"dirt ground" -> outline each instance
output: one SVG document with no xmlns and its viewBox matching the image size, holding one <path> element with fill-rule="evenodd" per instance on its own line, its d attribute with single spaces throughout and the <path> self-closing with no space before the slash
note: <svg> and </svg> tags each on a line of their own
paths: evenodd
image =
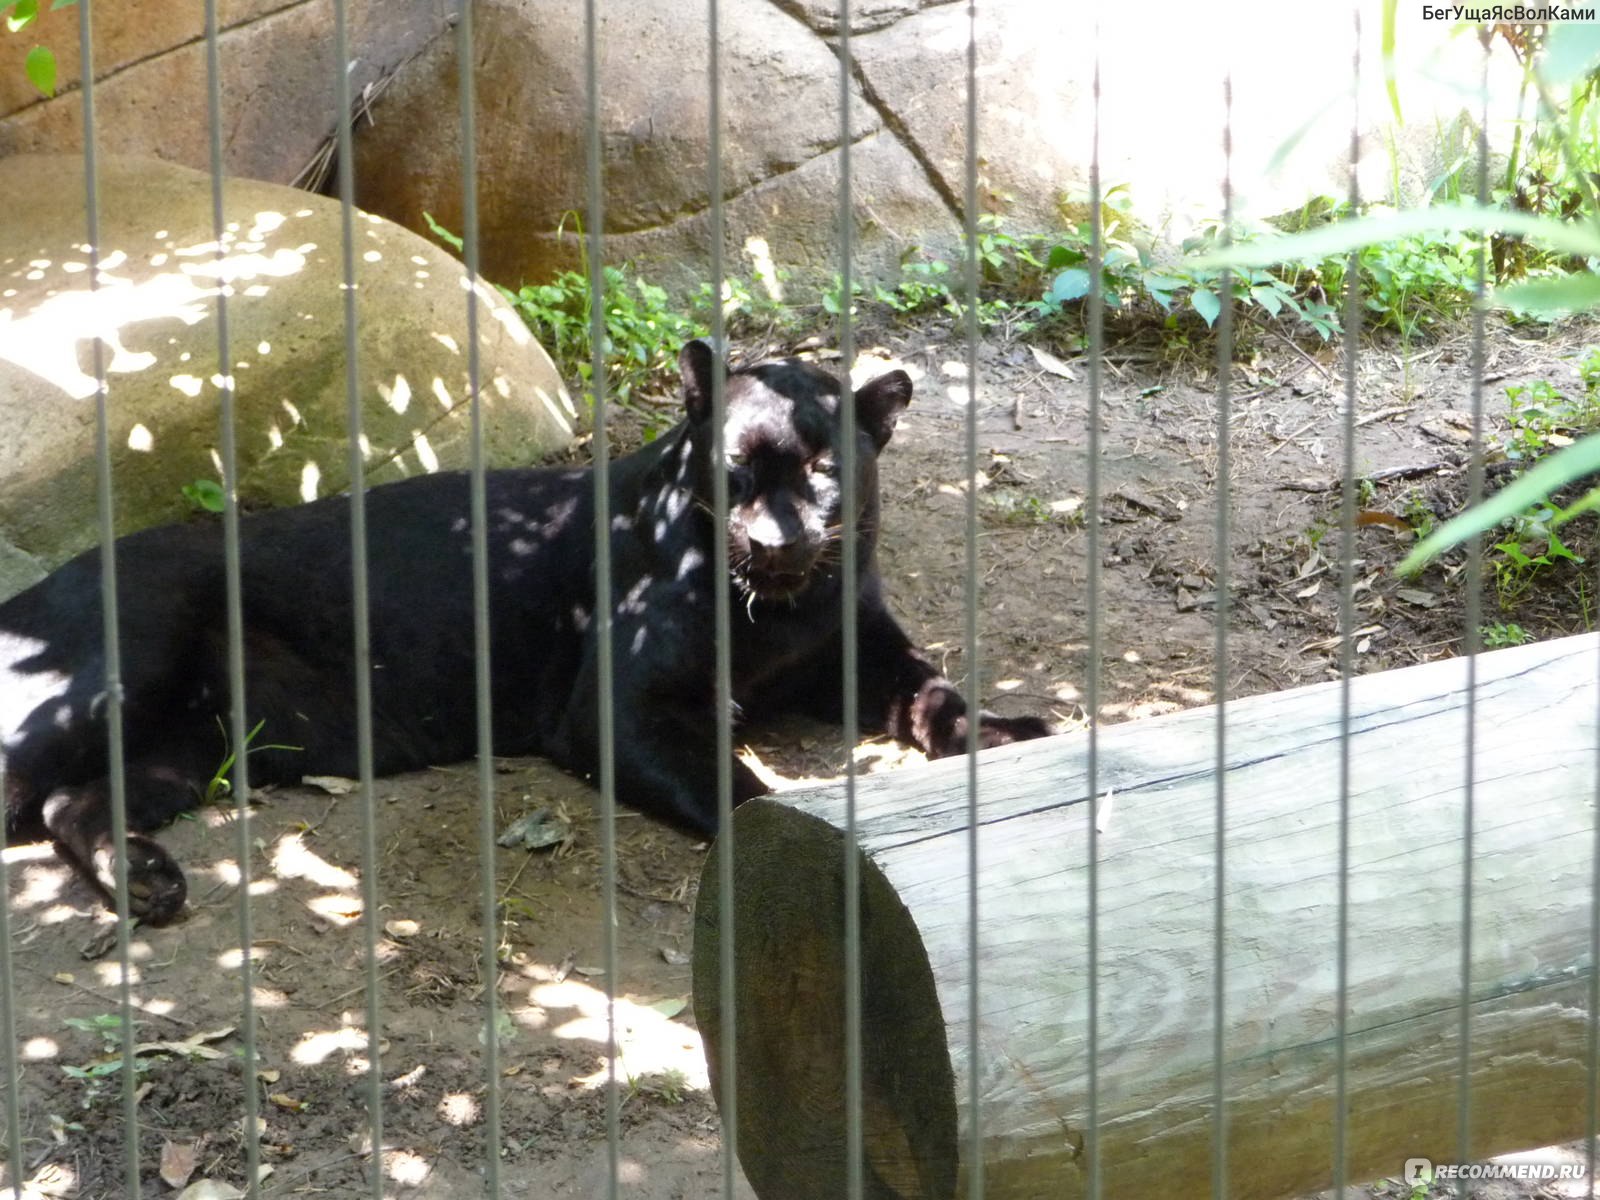
<svg viewBox="0 0 1600 1200">
<path fill-rule="evenodd" d="M 356 799 L 309 787 L 264 793 L 250 815 L 253 915 L 264 1197 L 369 1195 L 361 816 Z M 455 765 L 377 782 L 384 1196 L 453 1197 L 480 1194 L 485 1145 L 478 819 L 472 766 Z M 599 832 L 590 788 L 534 760 L 496 764 L 496 828 L 541 807 L 571 822 L 558 848 L 500 850 L 494 891 L 500 906 L 501 1185 L 506 1196 L 602 1196 L 607 1164 Z M 1215 370 L 1204 355 L 1165 357 L 1136 339 L 1109 355 L 1102 418 L 1102 718 L 1117 722 L 1210 702 L 1214 690 Z M 1039 358 L 1026 346 L 991 343 L 981 347 L 981 689 L 988 707 L 1082 728 L 1087 674 L 1086 366 Z M 1342 366 L 1333 348 L 1296 347 L 1264 332 L 1241 354 L 1234 382 L 1230 696 L 1277 690 L 1336 676 Z M 163 835 L 191 876 L 191 909 L 176 925 L 132 934 L 138 1040 L 160 1045 L 140 1055 L 139 1150 L 144 1196 L 176 1194 L 169 1182 L 244 1182 L 236 829 L 229 813 L 211 809 Z M 99 904 L 40 846 L 7 851 L 23 1161 L 33 1195 L 94 1198 L 124 1196 L 120 1089 L 97 1018 L 117 1012 L 116 957 L 88 958 L 109 928 Z M 722 1196 L 719 1131 L 689 1000 L 691 911 L 705 848 L 629 813 L 620 815 L 618 923 L 622 1194 L 660 1200 Z M 1358 532 L 1359 672 L 1402 666 L 1455 653 L 1463 637 L 1462 582 L 1439 568 L 1410 583 L 1390 573 L 1424 508 L 1448 517 L 1465 495 L 1461 413 L 1470 403 L 1465 337 L 1417 347 L 1374 345 L 1361 356 L 1358 473 L 1377 480 L 1361 499 L 1367 517 Z M 884 354 L 913 372 L 918 393 L 882 463 L 885 512 L 880 561 L 895 610 L 955 679 L 962 679 L 964 349 L 938 323 L 878 334 Z M 1487 367 L 1486 403 L 1504 428 L 1505 386 L 1540 378 L 1567 385 L 1596 330 L 1496 329 Z M 1558 564 L 1512 618 L 1486 587 L 1485 621 L 1514 619 L 1536 638 L 1580 631 L 1590 609 L 1583 571 Z M 793 725 L 740 732 L 764 765 L 789 779 L 836 775 L 843 762 L 836 729 Z M 888 770 L 915 756 L 871 746 L 869 765 Z M 1378 1181 L 1357 1194 L 1401 1196 L 1399 1183 Z M 1579 1195 L 1573 1191 L 1494 1192 L 1497 1197 Z"/>
</svg>

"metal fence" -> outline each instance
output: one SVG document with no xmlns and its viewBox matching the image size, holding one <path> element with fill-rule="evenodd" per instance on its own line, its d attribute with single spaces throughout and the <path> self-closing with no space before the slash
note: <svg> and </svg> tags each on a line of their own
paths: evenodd
<svg viewBox="0 0 1600 1200">
<path fill-rule="evenodd" d="M 357 619 L 354 659 L 361 763 L 362 901 L 366 934 L 366 1077 L 370 1146 L 384 1145 L 383 1013 L 379 1002 L 380 887 L 378 841 L 381 822 L 375 803 L 346 0 L 333 0 L 351 517 Z M 1228 1152 L 1229 1076 L 1224 1042 L 1228 966 L 1223 935 L 1228 920 L 1228 724 L 1232 308 L 1226 299 L 1216 326 L 1216 604 L 1213 685 L 1217 703 L 1215 775 L 1212 1195 L 1230 1194 Z M 498 975 L 485 471 L 478 366 L 479 296 L 465 291 L 472 399 L 473 578 L 476 610 L 477 804 L 482 895 L 482 975 L 492 981 Z M 964 536 L 967 589 L 964 599 L 967 692 L 977 703 L 982 678 L 979 629 L 978 414 L 981 381 L 978 325 L 978 127 L 981 98 L 976 43 L 985 5 L 971 8 L 972 36 L 967 48 L 964 218 L 965 365 L 973 396 L 967 406 L 962 461 L 966 478 Z M 608 493 L 608 407 L 603 298 L 607 260 L 598 75 L 601 6 L 587 0 L 587 261 L 593 300 L 591 334 L 596 347 L 591 383 L 594 389 L 595 582 L 598 596 L 611 595 Z M 1341 788 L 1349 796 L 1349 682 L 1355 673 L 1356 365 L 1363 308 L 1354 251 L 1344 300 L 1343 504 L 1339 534 L 1342 722 Z M 1467 563 L 1465 640 L 1469 651 L 1461 888 L 1459 1158 L 1471 1159 L 1471 949 L 1473 920 L 1474 779 L 1471 768 L 1476 720 L 1473 687 L 1484 567 L 1480 547 L 1472 545 Z M 114 825 L 119 844 L 127 830 L 105 345 L 94 341 L 93 371 L 97 386 L 100 536 Z M 1086 297 L 1088 390 L 1086 709 L 1091 718 L 1101 710 L 1101 375 L 1105 338 L 1101 293 L 1092 287 Z M 227 548 L 227 607 L 231 666 L 231 745 L 247 745 L 238 511 L 232 482 L 237 476 L 232 372 L 222 367 L 220 442 L 229 499 L 222 525 Z M 618 982 L 611 610 L 604 602 L 595 609 L 601 632 L 601 839 L 605 903 L 603 965 L 608 996 L 613 1000 Z M 855 851 L 853 764 L 842 783 L 851 815 L 845 832 L 848 1127 L 859 1132 L 863 1126 L 859 859 Z M 1085 1136 L 1087 1195 L 1100 1196 L 1103 1186 L 1097 1063 L 1101 1056 L 1097 823 L 1088 822 L 1089 925 Z M 255 1180 L 262 1162 L 258 1128 L 261 1100 L 256 1082 L 258 1013 L 255 1008 L 250 952 L 256 936 L 248 885 L 238 888 L 238 944 L 242 955 L 239 1031 L 243 1046 L 245 1178 Z M 0 983 L 7 1003 L 0 1007 L 0 1048 L 5 1056 L 6 1137 L 12 1195 L 21 1197 L 26 1173 L 20 1115 L 11 913 L 0 909 Z M 1346 1185 L 1347 827 L 1340 839 L 1340 930 L 1330 949 L 1338 981 L 1333 1000 L 1340 1052 L 1328 1158 L 1336 1190 Z M 709 250 L 714 284 L 725 273 L 719 0 L 706 0 L 707 80 L 712 146 L 706 189 L 711 198 Z M 848 0 L 840 0 L 836 50 L 840 66 L 838 269 L 842 296 L 852 295 L 851 22 Z M 92 12 L 102 0 L 78 0 L 89 286 L 96 287 L 100 247 Z M 966 864 L 967 912 L 971 930 L 968 1052 L 973 1062 L 983 1054 L 979 1039 L 978 848 L 982 763 L 970 755 L 967 761 L 969 852 Z M 718 811 L 725 831 L 731 830 L 732 760 L 729 606 L 727 590 L 718 591 L 716 704 L 722 716 L 718 730 Z M 206 0 L 212 200 L 219 261 L 223 253 L 225 206 L 217 0 Z M 477 162 L 473 78 L 461 72 L 460 130 L 463 170 L 464 259 L 471 275 L 478 276 Z M 498 1038 L 482 1038 L 485 1153 L 482 1161 L 485 1195 L 499 1196 L 502 1136 Z M 722 1068 L 722 1194 L 734 1195 L 738 1175 L 734 1006 L 727 1004 Z M 739 850 L 732 832 L 724 832 L 713 848 L 723 906 L 720 975 L 725 996 L 740 985 L 734 973 L 733 864 Z M 117 860 L 122 1056 L 134 1058 L 134 1008 L 131 1000 L 126 862 Z M 126 1196 L 142 1195 L 135 1072 L 122 1071 Z M 241 880 L 252 880 L 248 755 L 238 754 L 231 773 L 240 818 L 235 823 Z M 614 1084 L 606 1090 L 611 1196 L 622 1192 L 614 1009 L 607 1048 Z M 1089 211 L 1095 224 L 1088 275 L 1099 278 L 1102 254 L 1099 137 L 1082 151 L 1089 162 Z M 1485 324 L 1480 305 L 1472 319 L 1474 445 L 1482 446 Z M 1217 143 L 1218 211 L 1228 226 L 1233 221 L 1230 127 L 1207 132 Z M 221 286 L 215 299 L 217 354 L 221 364 L 235 362 L 229 327 L 229 288 Z M 455 26 L 459 62 L 476 61 L 473 5 L 462 3 Z M 843 679 L 857 677 L 857 631 L 854 605 L 845 603 Z M 968 1195 L 984 1196 L 982 1128 L 973 1127 L 966 1152 L 972 1165 Z M 860 1137 L 847 1148 L 848 1197 L 867 1195 Z M 848 302 L 830 331 L 847 366 L 856 355 Z M 855 442 L 843 440 L 844 511 L 856 511 Z M 1099 795 L 1098 722 L 1086 730 L 1088 793 Z M 848 753 L 859 739 L 854 687 L 846 687 L 843 744 Z M 1594 1092 L 1596 1013 L 1600 1011 L 1591 970 L 1589 1013 L 1591 1094 Z M 482 1020 L 485 1030 L 496 1030 L 500 1002 L 495 986 L 484 988 Z M 1479 137 L 1477 186 L 1480 203 L 1488 200 L 1488 145 Z M 718 374 L 713 402 L 717 443 L 712 460 L 720 461 L 724 397 Z M 853 596 L 859 567 L 854 552 L 844 555 L 844 596 Z M 729 504 L 726 476 L 716 472 L 715 510 L 722 524 Z M 379 1153 L 371 1154 L 370 1195 L 387 1193 Z M 1588 1106 L 1590 1194 L 1593 1195 L 1596 1107 Z M 1470 493 L 1483 495 L 1482 455 L 1474 456 Z M 721 306 L 712 305 L 713 340 L 725 342 Z M 843 399 L 843 426 L 854 427 L 854 401 L 848 386 Z M 969 1107 L 980 1112 L 979 1074 L 971 1071 Z M 1360 123 L 1353 113 L 1352 166 L 1360 161 Z M 726 576 L 727 544 L 717 541 L 717 576 Z M 1477 291 L 1485 293 L 1484 254 L 1478 255 Z M 1097 54 L 1095 38 L 1087 38 L 1081 53 Z M 969 725 L 969 745 L 977 747 L 978 723 Z M 1350 201 L 1361 202 L 1353 170 Z M 1368 69 L 1358 58 L 1351 64 L 1356 76 Z M 1097 129 L 1100 63 L 1095 68 Z M 1225 273 L 1219 293 L 1226 297 L 1231 285 Z M 5 865 L 0 861 L 0 889 L 6 889 Z M 1355 17 L 1355 40 L 1359 44 L 1360 14 Z M 1215 85 L 1231 97 L 1225 78 Z M 1600 931 L 1600 888 L 1595 923 Z"/>
</svg>

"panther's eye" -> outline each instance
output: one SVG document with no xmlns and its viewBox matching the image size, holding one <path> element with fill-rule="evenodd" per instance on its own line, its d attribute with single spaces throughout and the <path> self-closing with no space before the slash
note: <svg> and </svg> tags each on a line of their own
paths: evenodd
<svg viewBox="0 0 1600 1200">
<path fill-rule="evenodd" d="M 737 452 L 729 456 L 729 462 L 733 467 L 742 468 L 749 466 L 750 458 L 748 454 L 743 452 Z"/>
<path fill-rule="evenodd" d="M 835 474 L 837 470 L 837 462 L 831 454 L 824 454 L 816 457 L 808 464 L 808 468 L 811 473 L 828 476 Z"/>
</svg>

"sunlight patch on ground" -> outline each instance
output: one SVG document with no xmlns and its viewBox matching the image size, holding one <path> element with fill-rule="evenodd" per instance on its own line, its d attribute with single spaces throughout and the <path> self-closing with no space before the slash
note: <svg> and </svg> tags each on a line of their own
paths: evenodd
<svg viewBox="0 0 1600 1200">
<path fill-rule="evenodd" d="M 615 1007 L 619 1078 L 624 1081 L 650 1075 L 671 1075 L 682 1079 L 685 1089 L 704 1090 L 709 1087 L 700 1033 L 672 1019 L 650 1004 L 620 996 Z M 535 984 L 528 993 L 532 1003 L 546 1010 L 575 1010 L 576 1014 L 557 1023 L 552 1031 L 558 1038 L 591 1041 L 602 1048 L 608 1041 L 607 998 L 603 990 L 571 978 L 564 981 Z M 571 1085 L 593 1088 L 605 1085 L 610 1073 L 603 1058 L 598 1069 L 589 1075 L 573 1077 Z"/>
<path fill-rule="evenodd" d="M 217 965 L 226 970 L 236 970 L 240 968 L 243 958 L 243 953 L 239 947 L 230 947 L 217 956 Z M 257 946 L 251 946 L 250 957 L 253 962 L 264 961 L 268 954 L 265 948 Z"/>
<path fill-rule="evenodd" d="M 37 1036 L 25 1040 L 20 1048 L 21 1057 L 30 1061 L 37 1061 L 53 1059 L 60 1055 L 60 1046 L 53 1038 L 42 1036 Z"/>
<path fill-rule="evenodd" d="M 30 863 L 12 877 L 20 876 L 22 886 L 14 888 L 12 903 L 13 907 L 30 908 L 41 908 L 53 905 L 60 897 L 72 873 L 64 866 Z M 54 923 L 62 918 L 56 917 L 54 921 L 48 914 L 41 914 L 41 919 L 48 923 Z M 8 849 L 7 858 L 12 853 Z"/>
<path fill-rule="evenodd" d="M 402 1187 L 419 1187 L 426 1181 L 432 1170 L 431 1164 L 419 1154 L 408 1150 L 390 1150 L 383 1152 L 384 1174 Z"/>
<path fill-rule="evenodd" d="M 339 1054 L 364 1053 L 368 1048 L 368 1036 L 365 1030 L 349 1022 L 348 1016 L 347 1023 L 338 1029 L 306 1032 L 291 1050 L 289 1056 L 292 1062 L 302 1065 L 318 1065 Z"/>
<path fill-rule="evenodd" d="M 453 1126 L 464 1127 L 476 1123 L 481 1115 L 481 1107 L 476 1097 L 467 1092 L 451 1092 L 441 1098 L 437 1109 L 440 1119 Z"/>
<path fill-rule="evenodd" d="M 279 839 L 271 853 L 271 866 L 280 879 L 301 878 L 319 886 L 354 890 L 358 885 L 358 879 L 351 871 L 328 862 L 309 848 L 300 833 L 290 833 Z"/>
</svg>

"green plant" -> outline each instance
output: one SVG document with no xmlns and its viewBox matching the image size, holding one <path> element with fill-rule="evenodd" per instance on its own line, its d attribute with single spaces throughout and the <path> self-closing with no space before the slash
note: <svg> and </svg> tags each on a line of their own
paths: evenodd
<svg viewBox="0 0 1600 1200">
<path fill-rule="evenodd" d="M 629 1097 L 642 1094 L 653 1097 L 669 1105 L 681 1104 L 688 1089 L 688 1080 L 684 1072 L 674 1067 L 657 1072 L 652 1072 L 628 1079 Z"/>
<path fill-rule="evenodd" d="M 1489 649 L 1523 645 L 1533 641 L 1532 636 L 1516 623 L 1497 622 L 1480 626 L 1478 630 L 1483 647 Z"/>
<path fill-rule="evenodd" d="M 1470 311 L 1476 284 L 1475 245 L 1465 234 L 1405 237 L 1361 247 L 1357 256 L 1360 292 L 1368 324 L 1375 328 L 1392 330 L 1408 340 L 1445 322 L 1457 320 Z M 1348 259 L 1340 254 L 1323 259 L 1317 269 L 1327 293 L 1341 293 L 1347 282 Z M 1333 217 L 1344 216 L 1345 206 L 1339 205 L 1333 208 Z"/>
<path fill-rule="evenodd" d="M 1572 436 L 1600 428 L 1600 349 L 1592 349 L 1578 368 L 1584 391 L 1578 397 L 1569 397 L 1546 380 L 1508 387 L 1510 434 L 1504 446 L 1507 458 L 1530 464 L 1552 451 L 1572 443 Z"/>
<path fill-rule="evenodd" d="M 223 733 L 225 756 L 204 789 L 202 803 L 207 804 L 217 803 L 231 794 L 231 783 L 227 776 L 232 769 L 236 760 L 236 752 L 227 746 L 228 740 L 227 730 L 219 716 L 217 722 Z M 280 744 L 272 744 L 257 746 L 250 745 L 266 722 L 263 718 L 246 734 L 245 745 L 247 754 L 268 750 L 300 751 L 303 747 Z"/>
<path fill-rule="evenodd" d="M 1038 496 L 1022 494 L 1014 491 L 1000 491 L 987 494 L 984 498 L 986 512 L 1002 523 L 1028 525 L 1049 523 L 1053 517 L 1050 509 Z"/>
<path fill-rule="evenodd" d="M 1436 526 L 1437 520 L 1434 512 L 1420 492 L 1413 488 L 1408 492 L 1404 509 L 1402 515 L 1411 527 L 1416 537 L 1420 538 L 1428 536 Z"/>
<path fill-rule="evenodd" d="M 1565 517 L 1563 510 L 1547 502 L 1514 519 L 1511 537 L 1495 543 L 1487 560 L 1493 571 L 1497 597 L 1502 610 L 1510 608 L 1524 595 L 1542 569 L 1563 560 L 1582 564 L 1583 558 L 1568 548 L 1555 533 L 1555 528 Z"/>
<path fill-rule="evenodd" d="M 53 50 L 41 44 L 35 44 L 24 58 L 24 74 L 40 94 L 48 98 L 55 94 L 57 78 L 57 64 Z M 5 14 L 4 18 L 8 33 L 16 34 L 33 25 L 38 20 L 40 12 L 40 0 L 8 0 L 0 3 L 0 13 Z M 51 0 L 48 11 L 54 11 L 74 5 L 78 0 Z"/>
<path fill-rule="evenodd" d="M 100 1040 L 100 1057 L 83 1065 L 62 1064 L 62 1071 L 69 1078 L 84 1084 L 86 1088 L 85 1103 L 89 1102 L 104 1090 L 107 1079 L 123 1069 L 123 1023 L 120 1014 L 106 1013 L 87 1018 L 65 1018 L 63 1023 L 70 1028 L 97 1036 Z M 135 1055 L 132 1066 L 136 1073 L 145 1073 L 154 1064 Z"/>
<path fill-rule="evenodd" d="M 654 386 L 665 386 L 675 371 L 676 356 L 686 341 L 708 334 L 708 324 L 682 315 L 671 301 L 666 290 L 632 273 L 628 267 L 603 267 L 603 347 L 608 397 L 627 407 L 638 392 Z M 579 380 L 587 404 L 593 405 L 592 295 L 585 248 L 581 269 L 562 271 L 547 283 L 500 289 L 549 353 L 563 375 Z M 459 253 L 464 241 L 425 213 L 424 218 L 434 235 Z M 749 288 L 741 284 L 739 296 L 750 298 Z M 573 215 L 573 222 L 583 248 L 582 231 Z M 701 298 L 709 306 L 709 288 Z M 724 303 L 734 293 L 726 287 Z"/>
<path fill-rule="evenodd" d="M 665 290 L 616 266 L 603 268 L 604 346 L 607 394 L 625 405 L 642 389 L 664 383 L 675 369 L 676 355 L 687 340 L 707 334 L 707 326 L 678 313 Z M 502 290 L 563 371 L 580 379 L 592 407 L 593 356 L 590 281 L 586 273 L 568 270 L 547 283 Z"/>
<path fill-rule="evenodd" d="M 225 491 L 217 481 L 206 478 L 200 478 L 182 486 L 181 493 L 196 510 L 214 513 L 222 513 L 225 508 Z"/>
</svg>

